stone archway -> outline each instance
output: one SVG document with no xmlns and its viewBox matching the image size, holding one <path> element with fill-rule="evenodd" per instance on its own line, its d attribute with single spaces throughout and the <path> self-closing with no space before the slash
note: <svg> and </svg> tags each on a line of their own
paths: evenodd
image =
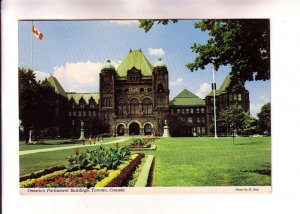
<svg viewBox="0 0 300 214">
<path fill-rule="evenodd" d="M 121 123 L 122 124 L 118 124 L 117 127 L 117 136 L 124 136 L 125 134 L 125 129 L 126 129 L 125 125 Z"/>
<path fill-rule="evenodd" d="M 136 122 L 132 122 L 129 126 L 129 134 L 132 135 L 139 135 L 140 133 L 140 125 Z"/>
<path fill-rule="evenodd" d="M 144 135 L 149 135 L 153 134 L 153 125 L 150 123 L 145 123 L 144 126 Z"/>
</svg>

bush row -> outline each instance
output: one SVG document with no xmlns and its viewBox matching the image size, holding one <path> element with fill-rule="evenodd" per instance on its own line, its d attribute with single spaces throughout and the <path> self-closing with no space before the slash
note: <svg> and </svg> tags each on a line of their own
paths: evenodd
<svg viewBox="0 0 300 214">
<path fill-rule="evenodd" d="M 114 178 L 111 182 L 106 185 L 106 187 L 115 187 L 126 186 L 126 184 L 129 180 L 131 176 L 134 172 L 137 167 L 141 161 L 141 159 L 145 157 L 145 154 L 143 153 L 139 153 L 137 157 L 133 160 L 132 160 L 130 164 L 122 170 L 118 176 Z"/>
</svg>

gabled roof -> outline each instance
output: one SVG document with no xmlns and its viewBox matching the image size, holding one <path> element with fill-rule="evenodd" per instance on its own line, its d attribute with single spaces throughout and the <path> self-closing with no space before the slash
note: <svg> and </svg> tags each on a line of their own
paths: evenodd
<svg viewBox="0 0 300 214">
<path fill-rule="evenodd" d="M 80 99 L 83 98 L 88 105 L 90 99 L 92 98 L 94 99 L 96 104 L 98 104 L 99 98 L 99 93 L 76 93 L 70 92 L 72 93 L 67 93 L 68 100 L 71 100 L 73 98 L 76 104 L 79 104 Z"/>
<path fill-rule="evenodd" d="M 141 50 L 130 50 L 130 52 L 128 54 L 118 67 L 117 69 L 117 73 L 122 77 L 127 75 L 127 71 L 132 69 L 134 67 L 139 70 L 141 70 L 142 75 L 145 76 L 151 76 L 153 71 L 153 67 L 146 57 L 143 54 Z"/>
<path fill-rule="evenodd" d="M 55 77 L 51 75 L 47 80 L 50 84 L 53 88 L 54 87 L 56 93 L 57 93 L 66 97 L 67 95 L 65 91 L 61 85 Z"/>
<path fill-rule="evenodd" d="M 174 98 L 170 101 L 170 105 L 177 106 L 196 106 L 205 105 L 205 101 L 196 95 L 186 89 L 185 89 L 181 92 Z"/>
<path fill-rule="evenodd" d="M 222 94 L 220 93 L 226 92 L 226 90 L 230 85 L 232 81 L 231 79 L 232 75 L 230 74 L 228 74 L 225 78 L 220 88 L 216 90 L 215 94 L 218 95 Z M 212 91 L 206 96 L 213 96 L 213 91 Z"/>
</svg>

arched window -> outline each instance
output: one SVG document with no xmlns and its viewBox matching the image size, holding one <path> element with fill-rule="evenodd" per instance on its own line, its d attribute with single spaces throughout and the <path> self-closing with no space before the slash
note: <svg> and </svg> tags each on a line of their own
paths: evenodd
<svg viewBox="0 0 300 214">
<path fill-rule="evenodd" d="M 145 98 L 144 100 L 143 98 L 142 104 L 142 108 L 143 114 L 147 115 L 152 114 L 152 104 L 151 99 L 147 98 Z"/>
<path fill-rule="evenodd" d="M 164 87 L 163 88 L 163 84 L 159 83 L 157 88 L 158 88 L 159 93 L 160 92 L 163 91 Z"/>
<path fill-rule="evenodd" d="M 131 100 L 130 103 L 130 114 L 133 115 L 138 115 L 139 113 L 139 104 L 138 99 L 135 98 Z"/>
<path fill-rule="evenodd" d="M 125 115 L 127 114 L 127 110 L 126 106 L 127 104 L 125 99 L 120 99 L 118 102 L 117 107 L 118 111 L 118 115 Z"/>
</svg>

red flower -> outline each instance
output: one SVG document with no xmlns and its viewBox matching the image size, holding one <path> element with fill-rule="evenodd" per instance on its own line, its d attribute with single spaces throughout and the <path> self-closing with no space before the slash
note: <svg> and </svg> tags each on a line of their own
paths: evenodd
<svg viewBox="0 0 300 214">
<path fill-rule="evenodd" d="M 77 156 L 79 153 L 79 148 L 74 148 L 74 151 Z"/>
</svg>

